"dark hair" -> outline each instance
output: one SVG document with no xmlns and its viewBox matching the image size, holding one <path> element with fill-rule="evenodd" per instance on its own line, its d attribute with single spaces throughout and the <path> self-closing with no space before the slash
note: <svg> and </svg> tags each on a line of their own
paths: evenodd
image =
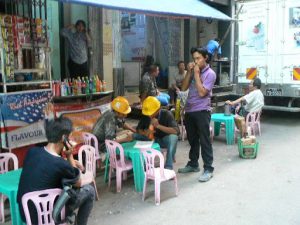
<svg viewBox="0 0 300 225">
<path fill-rule="evenodd" d="M 197 52 L 203 56 L 203 57 L 208 59 L 206 61 L 208 64 L 209 58 L 209 54 L 207 49 L 203 47 L 193 47 L 191 48 L 191 52 L 192 56 L 195 52 Z"/>
<path fill-rule="evenodd" d="M 154 59 L 151 55 L 147 55 L 145 59 L 144 63 L 142 67 L 142 77 L 146 72 L 150 72 L 150 66 L 154 63 Z"/>
<path fill-rule="evenodd" d="M 45 129 L 46 135 L 48 142 L 52 143 L 56 143 L 60 141 L 62 139 L 63 135 L 70 136 L 68 135 L 72 132 L 73 126 L 71 120 L 67 118 L 60 117 L 53 120 L 46 121 L 45 124 Z"/>
<path fill-rule="evenodd" d="M 141 119 L 140 119 L 138 124 L 136 128 L 136 130 L 148 130 L 150 126 L 151 120 L 151 118 L 147 116 L 143 115 L 142 115 Z"/>
<path fill-rule="evenodd" d="M 81 20 L 77 20 L 75 24 L 75 27 L 79 26 L 81 23 L 84 27 L 85 28 L 86 28 L 86 24 L 85 21 Z"/>
<path fill-rule="evenodd" d="M 181 63 L 185 64 L 185 62 L 181 60 L 181 62 L 180 60 L 177 64 L 177 66 L 178 68 Z"/>
<path fill-rule="evenodd" d="M 220 39 L 218 38 L 213 39 L 217 42 L 220 42 Z"/>
<path fill-rule="evenodd" d="M 149 71 L 150 74 L 156 72 L 156 71 L 159 66 L 155 64 L 152 64 L 151 66 L 150 64 Z"/>
<path fill-rule="evenodd" d="M 253 81 L 253 86 L 258 88 L 259 90 L 261 87 L 261 82 L 260 78 L 255 78 Z"/>
</svg>

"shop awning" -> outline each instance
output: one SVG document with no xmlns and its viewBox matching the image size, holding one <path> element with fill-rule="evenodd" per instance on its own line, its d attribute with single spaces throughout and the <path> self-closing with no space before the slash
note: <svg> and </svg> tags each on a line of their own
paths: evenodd
<svg viewBox="0 0 300 225">
<path fill-rule="evenodd" d="M 83 4 L 124 11 L 129 11 L 137 13 L 141 13 L 153 15 L 180 17 L 187 18 L 194 17 L 214 19 L 223 20 L 233 20 L 223 13 L 212 7 L 204 3 L 200 0 L 159 0 L 161 1 L 153 0 L 60 0 L 58 1 L 69 3 L 74 3 Z"/>
</svg>

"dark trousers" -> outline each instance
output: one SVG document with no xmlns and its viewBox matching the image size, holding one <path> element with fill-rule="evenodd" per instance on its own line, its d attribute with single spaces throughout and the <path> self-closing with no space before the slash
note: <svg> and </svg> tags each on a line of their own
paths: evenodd
<svg viewBox="0 0 300 225">
<path fill-rule="evenodd" d="M 75 202 L 71 202 L 69 205 L 67 202 L 66 211 L 66 215 L 70 215 L 70 210 L 72 213 L 74 209 L 78 209 L 78 211 L 76 219 L 76 224 L 79 225 L 87 225 L 89 216 L 93 207 L 93 205 L 95 197 L 95 190 L 93 186 L 89 184 L 81 187 L 82 188 L 77 189 L 77 201 Z"/>
<path fill-rule="evenodd" d="M 83 77 L 88 76 L 89 78 L 88 63 L 86 62 L 82 64 L 78 64 L 71 59 L 69 59 L 68 64 L 69 74 L 71 79 L 72 78 Z"/>
<path fill-rule="evenodd" d="M 210 123 L 211 115 L 209 111 L 199 111 L 195 112 L 185 112 L 185 125 L 187 133 L 187 138 L 191 147 L 189 154 L 189 158 L 190 160 L 187 165 L 194 167 L 198 167 L 199 165 L 198 161 L 199 157 L 200 147 L 201 145 L 201 154 L 204 165 L 204 170 L 207 170 L 211 172 L 215 169 L 212 167 L 213 159 L 213 151 L 210 139 Z"/>
</svg>

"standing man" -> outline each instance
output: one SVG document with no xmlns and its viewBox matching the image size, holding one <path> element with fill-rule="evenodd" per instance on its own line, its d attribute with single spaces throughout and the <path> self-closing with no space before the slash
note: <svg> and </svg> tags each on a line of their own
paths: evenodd
<svg viewBox="0 0 300 225">
<path fill-rule="evenodd" d="M 194 62 L 189 63 L 187 69 L 187 73 L 182 86 L 183 92 L 189 88 L 189 92 L 185 108 L 185 123 L 187 132 L 187 136 L 190 146 L 191 146 L 189 154 L 189 161 L 185 167 L 178 170 L 179 173 L 183 173 L 196 172 L 200 171 L 198 162 L 200 147 L 201 145 L 201 154 L 204 165 L 204 172 L 199 178 L 200 183 L 208 181 L 212 178 L 214 168 L 212 167 L 213 159 L 213 151 L 210 139 L 210 134 L 211 102 L 212 89 L 216 79 L 216 75 L 207 62 L 208 60 L 208 51 L 204 48 L 192 48 L 191 52 Z"/>
<path fill-rule="evenodd" d="M 82 20 L 78 20 L 75 25 L 70 25 L 67 27 L 62 29 L 61 34 L 62 36 L 66 38 L 69 44 L 69 57 L 68 64 L 69 74 L 71 78 L 77 78 L 78 76 L 82 77 L 85 76 L 89 76 L 88 59 L 88 49 L 91 45 L 91 39 L 87 31 L 86 30 L 86 25 L 84 21 Z M 75 27 L 75 32 L 73 31 L 74 29 Z"/>
<path fill-rule="evenodd" d="M 154 96 L 160 101 L 163 106 L 168 105 L 170 98 L 169 94 L 161 93 L 158 89 L 156 81 L 156 78 L 159 74 L 159 67 L 156 65 L 151 65 L 149 68 L 149 72 L 146 72 L 143 76 L 141 82 L 140 80 L 139 91 L 140 95 L 141 103 L 145 100 L 146 97 L 150 96 Z"/>
<path fill-rule="evenodd" d="M 151 117 L 151 123 L 155 130 L 154 136 L 157 143 L 163 148 L 167 148 L 167 157 L 165 167 L 167 169 L 173 169 L 173 159 L 174 161 L 177 145 L 179 130 L 177 123 L 174 118 L 172 113 L 170 111 L 166 110 L 160 108 L 161 105 L 157 98 L 152 96 L 148 96 L 143 102 L 142 107 L 142 114 Z"/>
<path fill-rule="evenodd" d="M 208 62 L 211 62 L 214 58 L 214 56 L 217 52 L 217 58 L 220 59 L 222 51 L 221 52 L 220 40 L 217 38 L 210 40 L 207 45 L 206 47 L 208 52 Z"/>
<path fill-rule="evenodd" d="M 185 63 L 183 61 L 179 61 L 177 65 L 178 67 L 178 74 L 177 72 L 174 76 L 173 84 L 172 82 L 170 89 L 169 87 L 169 92 L 171 104 L 174 104 L 177 97 L 177 94 L 181 91 L 182 83 L 186 73 L 185 67 Z"/>
</svg>

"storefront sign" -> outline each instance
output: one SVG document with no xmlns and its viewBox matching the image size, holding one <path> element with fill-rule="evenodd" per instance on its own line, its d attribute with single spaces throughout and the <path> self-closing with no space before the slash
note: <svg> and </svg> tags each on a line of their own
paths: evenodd
<svg viewBox="0 0 300 225">
<path fill-rule="evenodd" d="M 34 91 L 30 93 L 12 94 L 7 94 L 0 96 L 1 106 L 0 110 L 1 118 L 1 144 L 3 148 L 7 148 L 11 149 L 45 141 L 44 126 L 44 115 L 43 110 L 47 102 L 49 102 L 52 96 L 51 91 Z"/>
</svg>

